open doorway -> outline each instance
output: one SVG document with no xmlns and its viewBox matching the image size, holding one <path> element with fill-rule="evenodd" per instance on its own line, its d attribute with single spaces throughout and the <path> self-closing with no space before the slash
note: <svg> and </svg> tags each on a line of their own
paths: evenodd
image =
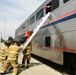
<svg viewBox="0 0 76 75">
<path fill-rule="evenodd" d="M 51 12 L 51 5 L 51 1 L 50 3 L 45 6 L 50 6 L 50 7 L 46 8 L 46 14 L 49 12 Z"/>
</svg>

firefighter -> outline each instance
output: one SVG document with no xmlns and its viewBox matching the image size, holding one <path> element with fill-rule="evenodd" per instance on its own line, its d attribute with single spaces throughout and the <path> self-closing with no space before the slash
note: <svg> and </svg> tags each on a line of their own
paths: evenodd
<svg viewBox="0 0 76 75">
<path fill-rule="evenodd" d="M 30 65 L 31 53 L 32 50 L 31 41 L 26 48 L 25 48 L 23 52 L 22 65 L 21 67 L 25 67 L 25 60 L 27 60 L 27 67 L 28 69 Z M 26 32 L 26 35 L 24 35 L 28 38 L 26 40 L 27 42 L 32 33 L 30 31 Z M 25 41 L 25 43 L 26 43 L 26 42 Z"/>
<path fill-rule="evenodd" d="M 9 43 L 10 41 L 10 44 L 13 44 L 14 39 L 10 36 L 9 35 L 7 42 Z"/>
<path fill-rule="evenodd" d="M 5 61 L 6 61 L 9 49 L 10 43 L 11 42 L 7 43 L 9 42 L 5 42 L 0 51 L 0 60 L 2 64 L 2 67 Z"/>
<path fill-rule="evenodd" d="M 18 46 L 18 42 L 16 41 L 14 41 L 13 46 L 12 44 L 9 48 L 8 57 L 2 68 L 2 70 L 0 74 L 0 75 L 4 75 L 9 66 L 12 66 L 13 68 L 13 75 L 18 75 L 18 61 L 17 60 L 18 56 L 18 52 L 24 47 L 22 46 Z"/>
<path fill-rule="evenodd" d="M 22 37 L 19 41 L 19 46 L 25 42 L 27 38 L 28 37 L 23 36 L 25 37 Z"/>
</svg>

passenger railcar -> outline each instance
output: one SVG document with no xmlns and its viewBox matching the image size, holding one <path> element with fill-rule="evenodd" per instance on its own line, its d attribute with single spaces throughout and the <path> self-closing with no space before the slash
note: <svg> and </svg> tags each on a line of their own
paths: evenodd
<svg viewBox="0 0 76 75">
<path fill-rule="evenodd" d="M 15 33 L 16 37 L 14 38 L 19 39 L 24 36 L 25 32 L 29 30 L 33 31 L 33 28 L 36 26 L 43 16 L 44 16 L 49 12 L 53 13 L 53 17 L 48 18 L 44 25 L 42 26 L 36 35 L 33 39 L 32 42 L 32 53 L 36 55 L 51 61 L 61 65 L 65 65 L 65 67 L 69 68 L 70 71 L 70 67 L 71 65 L 74 69 L 74 73 L 76 70 L 76 0 L 46 0 L 40 7 L 25 20 L 17 29 Z M 51 7 L 48 7 L 49 6 Z"/>
</svg>

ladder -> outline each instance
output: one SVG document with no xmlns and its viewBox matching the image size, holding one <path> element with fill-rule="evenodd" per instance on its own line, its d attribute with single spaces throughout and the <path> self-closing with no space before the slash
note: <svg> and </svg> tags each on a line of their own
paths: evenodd
<svg viewBox="0 0 76 75">
<path fill-rule="evenodd" d="M 48 14 L 44 16 L 34 29 L 32 34 L 26 43 L 24 44 L 23 49 L 24 50 L 29 43 L 33 38 L 41 27 L 50 15 L 52 13 L 48 12 Z"/>
</svg>

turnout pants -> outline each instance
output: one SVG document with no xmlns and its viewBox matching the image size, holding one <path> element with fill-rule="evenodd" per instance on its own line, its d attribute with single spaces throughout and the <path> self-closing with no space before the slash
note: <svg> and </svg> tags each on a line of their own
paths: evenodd
<svg viewBox="0 0 76 75">
<path fill-rule="evenodd" d="M 5 59 L 1 59 L 0 61 L 2 65 L 2 68 L 6 60 Z"/>
<path fill-rule="evenodd" d="M 29 55 L 24 55 L 22 60 L 22 64 L 24 67 L 25 63 L 25 62 L 27 58 L 27 66 L 31 65 L 30 64 L 31 56 L 31 54 L 27 54 Z"/>
<path fill-rule="evenodd" d="M 10 65 L 13 67 L 13 75 L 16 75 L 18 72 L 18 64 L 16 60 L 6 60 L 6 61 L 3 66 L 2 69 L 3 74 L 8 68 Z"/>
</svg>

